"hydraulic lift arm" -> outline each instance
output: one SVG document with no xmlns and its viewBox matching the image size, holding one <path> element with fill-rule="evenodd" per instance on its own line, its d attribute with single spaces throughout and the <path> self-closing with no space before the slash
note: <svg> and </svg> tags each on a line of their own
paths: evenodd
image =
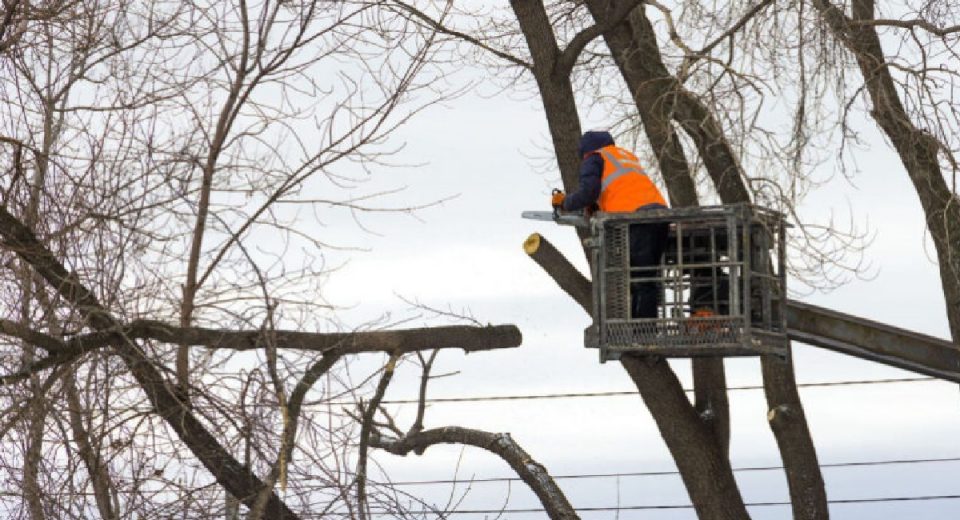
<svg viewBox="0 0 960 520">
<path fill-rule="evenodd" d="M 948 341 L 820 307 L 794 301 L 787 301 L 787 336 L 792 340 L 869 360 L 951 381 L 960 383 L 960 348 Z"/>
</svg>

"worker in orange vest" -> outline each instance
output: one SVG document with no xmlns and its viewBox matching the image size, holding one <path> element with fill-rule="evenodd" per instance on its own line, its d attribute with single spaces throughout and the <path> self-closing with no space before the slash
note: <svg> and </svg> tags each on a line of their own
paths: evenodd
<svg viewBox="0 0 960 520">
<path fill-rule="evenodd" d="M 646 174 L 633 153 L 616 146 L 610 133 L 606 131 L 587 131 L 581 138 L 578 153 L 582 160 L 579 172 L 579 190 L 567 196 L 561 192 L 555 192 L 551 201 L 553 208 L 571 211 L 598 209 L 603 212 L 631 212 L 655 209 L 664 209 L 668 206 L 663 196 Z M 654 267 L 659 265 L 667 241 L 668 223 L 646 223 L 630 225 L 630 264 L 633 269 L 642 268 L 633 272 L 631 287 L 631 318 L 656 318 L 660 289 L 659 270 Z"/>
</svg>

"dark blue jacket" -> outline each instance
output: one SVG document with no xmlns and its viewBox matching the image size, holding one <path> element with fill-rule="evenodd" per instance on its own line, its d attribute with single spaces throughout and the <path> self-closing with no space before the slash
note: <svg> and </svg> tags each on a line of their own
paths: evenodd
<svg viewBox="0 0 960 520">
<path fill-rule="evenodd" d="M 608 131 L 588 131 L 581 137 L 578 154 L 582 161 L 579 172 L 579 189 L 565 198 L 562 208 L 567 211 L 574 211 L 589 207 L 597 203 L 601 192 L 601 182 L 604 165 L 603 160 L 599 154 L 593 154 L 588 157 L 584 158 L 586 154 L 607 146 L 616 144 Z"/>
</svg>

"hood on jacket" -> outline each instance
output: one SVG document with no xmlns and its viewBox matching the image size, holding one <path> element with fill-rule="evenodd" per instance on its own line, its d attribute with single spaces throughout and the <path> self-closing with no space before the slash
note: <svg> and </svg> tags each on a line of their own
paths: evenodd
<svg viewBox="0 0 960 520">
<path fill-rule="evenodd" d="M 610 133 L 606 131 L 587 131 L 581 136 L 578 152 L 580 158 L 582 159 L 587 154 L 606 146 L 613 145 L 614 141 Z"/>
</svg>

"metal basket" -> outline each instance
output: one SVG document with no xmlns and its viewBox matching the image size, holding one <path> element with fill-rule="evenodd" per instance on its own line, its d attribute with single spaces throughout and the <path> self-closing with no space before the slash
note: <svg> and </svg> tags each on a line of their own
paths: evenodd
<svg viewBox="0 0 960 520">
<path fill-rule="evenodd" d="M 599 213 L 591 221 L 592 237 L 586 241 L 592 254 L 594 323 L 586 332 L 586 346 L 600 349 L 601 362 L 618 358 L 624 353 L 673 357 L 708 356 L 785 355 L 788 347 L 784 310 L 786 290 L 784 248 L 786 227 L 782 215 L 773 211 L 744 204 L 735 205 L 642 211 L 634 213 Z M 637 224 L 669 225 L 665 251 L 658 265 L 630 266 L 630 228 Z M 638 283 L 656 284 L 658 298 L 655 317 L 632 316 L 632 295 Z"/>
</svg>

